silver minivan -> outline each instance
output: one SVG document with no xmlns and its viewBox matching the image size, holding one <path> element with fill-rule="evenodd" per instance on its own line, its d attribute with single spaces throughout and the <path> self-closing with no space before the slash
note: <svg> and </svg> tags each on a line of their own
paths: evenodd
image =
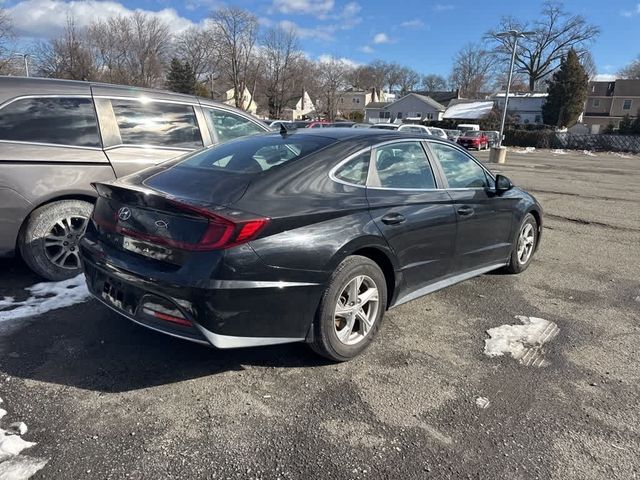
<svg viewBox="0 0 640 480">
<path fill-rule="evenodd" d="M 19 252 L 32 270 L 49 280 L 61 280 L 78 274 L 80 270 L 77 243 L 83 232 L 92 210 L 95 193 L 90 183 L 115 179 L 190 151 L 242 136 L 270 131 L 263 122 L 238 109 L 203 98 L 163 91 L 78 81 L 11 77 L 0 77 L 0 256 L 11 256 Z"/>
</svg>

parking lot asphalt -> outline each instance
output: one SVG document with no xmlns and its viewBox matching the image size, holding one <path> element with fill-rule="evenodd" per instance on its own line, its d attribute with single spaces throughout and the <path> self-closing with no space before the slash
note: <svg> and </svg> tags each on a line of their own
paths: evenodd
<svg viewBox="0 0 640 480">
<path fill-rule="evenodd" d="M 219 351 L 184 342 L 138 327 L 92 301 L 25 319 L 0 322 L 0 394 L 8 419 L 24 421 L 30 428 L 24 438 L 38 443 L 27 454 L 49 460 L 35 478 L 157 479 L 162 478 L 385 478 L 632 479 L 640 475 L 640 156 L 510 151 L 506 165 L 489 165 L 533 193 L 546 209 L 542 245 L 530 268 L 521 275 L 486 274 L 389 311 L 376 342 L 360 357 L 343 365 L 324 362 L 302 345 Z M 518 323 L 514 315 L 537 316 L 556 323 L 560 333 L 542 349 L 547 367 L 524 366 L 508 356 L 490 358 L 483 353 L 488 328 Z M 0 295 L 27 296 L 23 288 L 38 281 L 18 260 L 0 261 Z M 486 409 L 475 405 L 479 396 L 490 401 Z"/>
</svg>

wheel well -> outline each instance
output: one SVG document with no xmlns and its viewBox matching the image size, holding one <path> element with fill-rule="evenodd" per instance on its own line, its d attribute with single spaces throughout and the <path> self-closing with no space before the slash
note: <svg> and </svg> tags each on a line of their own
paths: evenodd
<svg viewBox="0 0 640 480">
<path fill-rule="evenodd" d="M 387 307 L 390 305 L 396 288 L 395 272 L 391 261 L 388 257 L 382 250 L 372 247 L 367 247 L 353 252 L 353 255 L 358 255 L 366 257 L 375 262 L 381 269 L 385 277 L 387 288 Z"/>
<path fill-rule="evenodd" d="M 19 255 L 19 243 L 23 232 L 27 222 L 29 218 L 33 213 L 36 210 L 41 207 L 57 201 L 68 200 L 78 200 L 85 201 L 92 204 L 95 203 L 96 198 L 90 195 L 86 194 L 68 194 L 48 199 L 41 203 L 34 206 L 24 218 L 21 224 L 16 241 L 16 251 Z"/>
</svg>

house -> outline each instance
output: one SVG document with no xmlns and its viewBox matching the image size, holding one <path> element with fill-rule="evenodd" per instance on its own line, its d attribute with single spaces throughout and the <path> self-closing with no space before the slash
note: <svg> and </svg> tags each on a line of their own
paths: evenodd
<svg viewBox="0 0 640 480">
<path fill-rule="evenodd" d="M 419 122 L 431 120 L 441 120 L 443 114 L 446 109 L 443 105 L 428 97 L 414 93 L 410 93 L 391 103 L 385 102 L 372 102 L 366 105 L 365 112 L 365 121 L 370 123 L 411 122 Z"/>
<path fill-rule="evenodd" d="M 223 103 L 232 106 L 236 106 L 235 100 L 234 89 L 233 87 L 229 88 L 223 88 L 213 92 L 214 98 Z M 243 95 L 243 100 L 244 110 L 253 115 L 256 115 L 258 108 L 258 106 L 253 99 L 250 91 L 245 87 Z"/>
<path fill-rule="evenodd" d="M 602 133 L 609 124 L 613 124 L 614 128 L 618 127 L 621 119 L 626 115 L 637 118 L 640 108 L 640 80 L 619 80 L 612 81 L 593 81 L 588 83 L 588 94 L 583 117 L 583 121 L 592 134 Z"/>
<path fill-rule="evenodd" d="M 429 97 L 447 108 L 452 100 L 460 99 L 459 93 L 459 89 L 451 91 L 416 91 L 412 92 L 420 95 Z"/>
<path fill-rule="evenodd" d="M 510 92 L 507 109 L 509 115 L 516 124 L 543 124 L 542 111 L 542 106 L 546 101 L 548 93 L 532 92 L 523 93 L 515 92 Z M 503 92 L 493 95 L 496 107 L 501 110 L 503 109 L 506 94 Z"/>
<path fill-rule="evenodd" d="M 355 112 L 365 113 L 365 106 L 372 102 L 383 102 L 386 100 L 386 96 L 385 92 L 373 88 L 369 90 L 364 90 L 350 89 L 343 92 L 339 92 L 337 96 L 337 106 L 338 114 L 344 117 L 348 117 Z"/>
<path fill-rule="evenodd" d="M 443 119 L 448 120 L 464 121 L 469 120 L 477 121 L 487 118 L 493 109 L 494 107 L 494 102 L 486 100 L 473 100 L 453 99 L 450 103 L 443 115 Z"/>
<path fill-rule="evenodd" d="M 286 103 L 281 114 L 281 119 L 286 120 L 291 120 L 291 121 L 304 119 L 312 116 L 316 113 L 316 108 L 307 91 L 303 90 L 302 94 L 290 98 Z"/>
</svg>

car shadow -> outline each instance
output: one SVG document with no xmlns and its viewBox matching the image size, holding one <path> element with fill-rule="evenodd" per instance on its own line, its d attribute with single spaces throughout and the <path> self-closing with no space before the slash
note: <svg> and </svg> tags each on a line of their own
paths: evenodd
<svg viewBox="0 0 640 480">
<path fill-rule="evenodd" d="M 219 374 L 228 371 L 238 371 L 254 366 L 284 368 L 326 366 L 329 362 L 314 354 L 303 344 L 295 344 L 228 350 L 218 350 L 158 333 L 132 323 L 92 300 L 72 307 L 51 311 L 34 318 L 0 322 L 0 371 L 10 376 L 101 392 L 125 392 Z"/>
</svg>

